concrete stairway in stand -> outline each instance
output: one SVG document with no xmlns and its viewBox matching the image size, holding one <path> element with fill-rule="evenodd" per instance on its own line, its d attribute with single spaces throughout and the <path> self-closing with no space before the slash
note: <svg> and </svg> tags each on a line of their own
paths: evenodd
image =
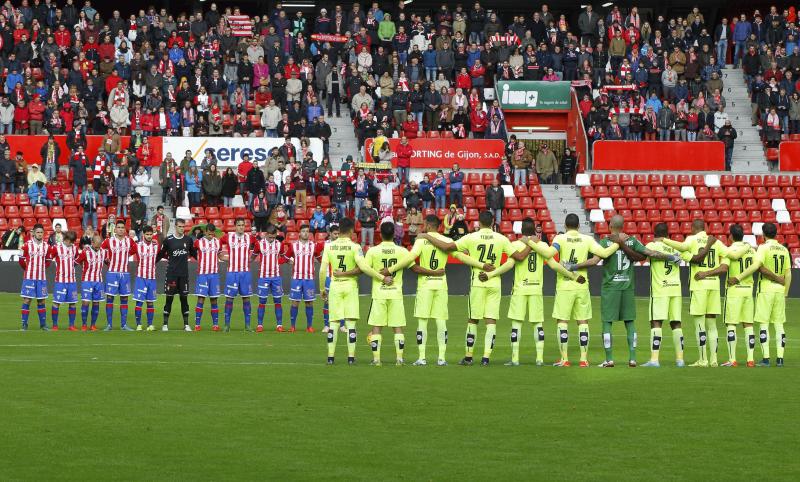
<svg viewBox="0 0 800 482">
<path fill-rule="evenodd" d="M 731 170 L 735 173 L 762 173 L 770 170 L 766 160 L 764 148 L 759 135 L 759 126 L 751 126 L 751 116 L 750 97 L 744 81 L 743 70 L 727 68 L 721 72 L 724 85 L 724 96 L 727 104 L 726 111 L 733 126 L 737 132 L 737 138 L 734 145 Z"/>
<path fill-rule="evenodd" d="M 342 117 L 327 117 L 327 121 L 331 127 L 332 135 L 331 133 L 329 155 L 332 166 L 336 169 L 340 167 L 343 160 L 350 154 L 356 162 L 359 160 L 359 156 L 358 141 L 355 135 L 352 122 L 349 116 L 349 112 L 347 108 L 343 107 Z"/>
<path fill-rule="evenodd" d="M 546 200 L 552 219 L 556 226 L 557 231 L 561 232 L 565 231 L 564 221 L 567 215 L 572 213 L 577 214 L 580 220 L 581 232 L 587 234 L 591 233 L 592 228 L 588 218 L 588 212 L 584 209 L 579 190 L 575 185 L 553 184 L 555 185 L 541 185 L 542 193 Z"/>
</svg>

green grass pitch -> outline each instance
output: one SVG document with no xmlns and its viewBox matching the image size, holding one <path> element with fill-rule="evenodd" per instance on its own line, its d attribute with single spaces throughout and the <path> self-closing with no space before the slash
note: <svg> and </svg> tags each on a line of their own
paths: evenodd
<svg viewBox="0 0 800 482">
<path fill-rule="evenodd" d="M 509 320 L 501 320 L 491 368 L 456 366 L 463 354 L 466 298 L 453 296 L 450 301 L 448 367 L 395 367 L 391 335 L 384 334 L 383 367 L 367 366 L 371 355 L 365 340 L 366 322 L 359 322 L 358 366 L 346 366 L 344 336 L 339 336 L 338 366 L 325 366 L 326 344 L 324 334 L 278 334 L 271 328 L 263 334 L 245 334 L 238 300 L 232 334 L 212 333 L 207 311 L 202 333 L 181 333 L 176 299 L 170 333 L 122 333 L 19 332 L 19 296 L 0 294 L 0 428 L 0 473 L 3 480 L 473 480 L 748 480 L 795 480 L 800 468 L 797 455 L 800 335 L 795 326 L 800 301 L 791 299 L 788 305 L 786 368 L 674 369 L 671 335 L 665 327 L 661 369 L 619 367 L 612 369 L 533 367 L 533 332 L 526 326 L 522 335 L 522 367 L 503 367 L 510 355 Z M 646 299 L 638 299 L 639 363 L 650 357 Z M 590 360 L 595 364 L 603 360 L 599 320 L 591 323 Z M 416 359 L 415 322 L 410 316 L 414 300 L 408 297 L 407 364 Z M 546 362 L 558 357 L 553 323 L 546 322 Z M 626 360 L 624 328 L 616 326 L 614 342 L 617 362 Z M 687 362 L 697 359 L 693 327 L 685 323 Z M 578 360 L 577 329 L 570 325 L 571 360 Z M 429 324 L 428 360 L 435 358 L 435 324 Z M 482 352 L 484 327 L 480 327 L 476 354 Z M 739 361 L 744 361 L 745 348 L 740 330 Z M 726 342 L 720 341 L 720 359 L 727 358 Z M 321 308 L 317 306 L 316 325 L 321 328 Z M 368 298 L 363 297 L 362 314 L 366 317 Z M 30 326 L 39 326 L 33 308 Z M 66 309 L 62 309 L 61 326 L 66 327 Z M 547 299 L 545 309 L 549 314 L 553 300 Z M 288 324 L 288 302 L 283 310 Z"/>
</svg>

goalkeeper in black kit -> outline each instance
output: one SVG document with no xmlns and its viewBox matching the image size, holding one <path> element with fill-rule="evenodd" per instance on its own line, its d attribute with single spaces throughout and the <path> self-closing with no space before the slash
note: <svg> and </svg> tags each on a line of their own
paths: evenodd
<svg viewBox="0 0 800 482">
<path fill-rule="evenodd" d="M 165 281 L 165 289 L 166 301 L 164 306 L 162 331 L 168 331 L 169 316 L 171 312 L 174 296 L 179 294 L 184 326 L 184 331 L 191 332 L 192 330 L 189 324 L 188 281 L 188 258 L 196 256 L 193 240 L 184 234 L 185 226 L 185 220 L 177 219 L 175 223 L 175 234 L 167 237 L 163 242 L 160 250 L 157 259 L 167 259 L 168 263 Z"/>
</svg>

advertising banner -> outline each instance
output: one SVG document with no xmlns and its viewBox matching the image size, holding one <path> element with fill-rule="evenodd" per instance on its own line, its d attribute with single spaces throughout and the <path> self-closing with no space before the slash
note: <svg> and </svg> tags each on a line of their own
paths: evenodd
<svg viewBox="0 0 800 482">
<path fill-rule="evenodd" d="M 718 141 L 701 141 L 691 142 L 669 141 L 604 141 L 596 141 L 593 145 L 593 158 L 592 169 L 599 170 L 636 170 L 647 171 L 651 170 L 666 171 L 720 171 L 725 169 L 724 144 Z"/>
<path fill-rule="evenodd" d="M 413 168 L 448 168 L 457 162 L 462 169 L 497 169 L 501 163 L 504 156 L 505 142 L 497 139 L 486 140 L 480 139 L 453 139 L 431 138 L 420 138 L 408 140 L 414 151 L 411 162 Z M 366 139 L 367 160 L 372 161 L 370 154 L 373 139 Z M 400 139 L 389 139 L 392 152 L 396 152 L 397 147 L 400 143 Z M 392 163 L 396 165 L 394 158 Z"/>
<path fill-rule="evenodd" d="M 779 159 L 780 171 L 800 171 L 800 142 L 794 141 L 785 141 L 780 143 L 779 148 Z"/>
<path fill-rule="evenodd" d="M 13 158 L 18 151 L 22 152 L 24 158 L 28 164 L 41 164 L 42 160 L 41 149 L 48 139 L 47 135 L 7 135 L 6 138 Z M 162 145 L 160 137 L 150 137 L 149 141 L 152 151 L 149 162 L 142 162 L 143 165 L 157 166 L 161 164 L 163 158 L 161 149 Z M 66 144 L 66 135 L 55 135 L 54 139 L 60 148 L 60 154 L 58 160 L 60 167 L 68 164 L 70 152 Z M 92 162 L 105 136 L 96 135 L 88 135 L 86 153 Z M 120 149 L 130 149 L 130 136 L 120 136 Z"/>
<path fill-rule="evenodd" d="M 571 83 L 567 81 L 498 81 L 496 89 L 501 106 L 504 110 L 569 110 L 571 106 Z"/>
<path fill-rule="evenodd" d="M 262 137 L 244 138 L 220 137 L 164 137 L 162 140 L 164 153 L 171 152 L 174 158 L 178 160 L 184 157 L 185 151 L 191 151 L 193 158 L 199 162 L 204 156 L 206 149 L 212 149 L 215 153 L 220 167 L 235 167 L 241 162 L 245 154 L 249 155 L 250 159 L 261 162 L 265 161 L 269 156 L 270 151 L 274 148 L 280 148 L 284 143 L 284 138 L 266 138 Z M 310 138 L 310 149 L 316 162 L 321 162 L 323 157 L 323 142 L 318 138 Z M 300 151 L 300 138 L 292 138 L 292 143 L 299 153 Z"/>
</svg>

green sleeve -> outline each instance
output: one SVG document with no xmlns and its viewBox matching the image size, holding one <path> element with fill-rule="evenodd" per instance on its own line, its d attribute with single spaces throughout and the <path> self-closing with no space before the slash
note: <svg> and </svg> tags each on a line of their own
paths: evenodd
<svg viewBox="0 0 800 482">
<path fill-rule="evenodd" d="M 637 238 L 633 238 L 634 240 L 633 250 L 638 253 L 643 254 L 644 254 L 647 249 L 646 246 L 641 243 Z"/>
</svg>

